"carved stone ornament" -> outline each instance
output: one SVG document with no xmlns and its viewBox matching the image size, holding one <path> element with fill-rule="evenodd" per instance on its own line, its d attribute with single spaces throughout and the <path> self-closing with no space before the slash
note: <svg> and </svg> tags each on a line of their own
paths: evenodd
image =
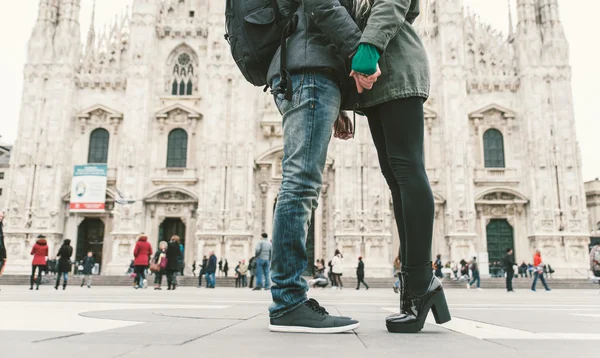
<svg viewBox="0 0 600 358">
<path fill-rule="evenodd" d="M 110 129 L 113 134 L 116 134 L 119 126 L 123 118 L 123 114 L 102 105 L 96 105 L 85 110 L 76 115 L 81 130 L 81 134 L 85 134 L 86 131 L 101 127 Z"/>
</svg>

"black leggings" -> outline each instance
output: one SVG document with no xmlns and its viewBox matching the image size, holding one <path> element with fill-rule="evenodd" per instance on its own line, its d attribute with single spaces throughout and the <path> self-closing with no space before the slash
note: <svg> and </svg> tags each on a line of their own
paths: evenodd
<svg viewBox="0 0 600 358">
<path fill-rule="evenodd" d="M 30 279 L 30 287 L 33 288 L 35 281 L 36 286 L 38 286 L 41 284 L 42 276 L 42 272 L 45 271 L 46 266 L 38 265 L 32 265 L 32 271 Z M 36 281 L 35 276 L 36 268 L 38 271 L 37 279 Z"/>
<path fill-rule="evenodd" d="M 434 209 L 434 200 L 424 164 L 424 125 L 423 98 L 417 97 L 393 100 L 365 110 L 383 174 L 391 191 L 395 216 L 400 238 L 400 256 L 403 268 L 419 268 L 426 276 L 428 271 L 431 278 L 431 257 Z"/>
<path fill-rule="evenodd" d="M 138 286 L 139 286 L 143 285 L 143 281 L 146 279 L 145 275 L 145 271 L 147 268 L 147 266 L 136 265 L 135 268 L 136 278 L 135 276 L 134 283 Z"/>
</svg>

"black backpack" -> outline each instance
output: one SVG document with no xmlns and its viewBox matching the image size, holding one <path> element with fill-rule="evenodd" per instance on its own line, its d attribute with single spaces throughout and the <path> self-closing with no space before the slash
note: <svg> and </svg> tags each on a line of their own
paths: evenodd
<svg viewBox="0 0 600 358">
<path fill-rule="evenodd" d="M 267 74 L 270 64 L 277 50 L 281 46 L 281 87 L 273 92 L 285 93 L 287 99 L 291 101 L 291 84 L 287 81 L 289 74 L 285 67 L 286 61 L 286 40 L 295 29 L 298 19 L 296 15 L 289 19 L 283 19 L 275 0 L 226 0 L 226 31 L 225 38 L 229 43 L 234 61 L 248 82 L 256 86 L 265 86 L 265 92 L 268 87 Z M 296 7 L 291 13 L 295 13 Z"/>
</svg>

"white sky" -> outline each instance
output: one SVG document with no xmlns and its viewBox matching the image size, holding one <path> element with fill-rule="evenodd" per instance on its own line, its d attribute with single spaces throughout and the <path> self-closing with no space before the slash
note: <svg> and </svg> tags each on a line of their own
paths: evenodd
<svg viewBox="0 0 600 358">
<path fill-rule="evenodd" d="M 570 45 L 571 63 L 573 74 L 573 91 L 577 132 L 582 152 L 584 180 L 591 180 L 600 176 L 600 161 L 596 156 L 600 148 L 600 117 L 597 113 L 596 102 L 600 100 L 600 71 L 598 41 L 589 41 L 596 32 L 589 29 L 596 28 L 600 6 L 600 0 L 559 0 L 561 19 Z M 0 88 L 1 105 L 4 113 L 0 122 L 0 133 L 3 142 L 13 143 L 16 137 L 21 98 L 22 74 L 26 56 L 27 42 L 37 17 L 38 0 L 20 0 L 11 2 L 10 11 L 0 11 L 0 40 L 2 57 L 0 55 L 0 76 L 3 84 Z M 465 4 L 481 16 L 484 21 L 506 33 L 508 26 L 507 0 L 464 0 Z M 111 21 L 115 15 L 122 12 L 127 5 L 131 4 L 132 0 L 97 0 L 96 27 L 98 28 Z M 90 17 L 93 0 L 82 0 L 81 21 L 82 35 L 84 39 L 89 27 Z M 510 0 L 513 4 L 513 17 L 516 25 L 515 0 Z"/>
</svg>

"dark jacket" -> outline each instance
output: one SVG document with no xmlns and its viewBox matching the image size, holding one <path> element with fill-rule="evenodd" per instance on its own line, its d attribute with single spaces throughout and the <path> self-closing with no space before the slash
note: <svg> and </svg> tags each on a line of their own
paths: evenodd
<svg viewBox="0 0 600 358">
<path fill-rule="evenodd" d="M 32 265 L 43 266 L 47 266 L 47 258 L 49 249 L 48 248 L 47 243 L 45 239 L 39 239 L 33 247 L 30 254 L 34 256 L 32 261 Z"/>
<path fill-rule="evenodd" d="M 179 243 L 171 240 L 168 244 L 166 256 L 167 258 L 167 264 L 166 269 L 170 271 L 180 271 L 180 266 L 179 259 L 181 255 L 181 251 Z"/>
<path fill-rule="evenodd" d="M 420 13 L 419 0 L 375 0 L 366 24 L 359 42 L 373 44 L 382 54 L 379 63 L 382 73 L 372 90 L 365 91 L 359 97 L 359 107 L 364 108 L 401 98 L 416 97 L 428 98 L 430 89 L 430 72 L 427 52 L 415 29 L 412 25 Z"/>
<path fill-rule="evenodd" d="M 287 17 L 291 15 L 294 8 L 301 4 L 295 12 L 298 16 L 298 24 L 295 31 L 287 40 L 287 70 L 291 72 L 299 72 L 305 69 L 331 69 L 341 83 L 341 87 L 347 88 L 350 83 L 349 75 L 350 71 L 350 59 L 357 49 L 361 38 L 361 32 L 351 15 L 351 0 L 277 0 L 282 15 Z M 280 73 L 280 48 L 276 53 L 268 71 L 269 82 Z"/>
<path fill-rule="evenodd" d="M 152 254 L 152 248 L 151 244 L 147 241 L 147 237 L 143 236 L 142 235 L 136 244 L 134 251 L 134 256 L 135 258 L 134 265 L 139 266 L 148 266 L 149 264 L 150 257 Z"/>
<path fill-rule="evenodd" d="M 212 274 L 216 272 L 217 263 L 217 259 L 215 255 L 211 255 L 208 260 L 208 265 L 206 271 L 206 273 L 208 273 Z"/>
<path fill-rule="evenodd" d="M 504 271 L 514 273 L 514 265 L 516 265 L 514 258 L 512 254 L 507 254 L 504 256 L 503 263 Z"/>
<path fill-rule="evenodd" d="M 203 259 L 200 272 L 201 275 L 206 273 L 208 263 L 208 259 Z"/>
<path fill-rule="evenodd" d="M 83 274 L 86 275 L 91 275 L 92 273 L 92 271 L 95 265 L 95 259 L 92 257 L 86 256 L 83 260 L 82 264 L 83 268 Z"/>
<path fill-rule="evenodd" d="M 0 222 L 0 260 L 6 260 L 7 258 L 7 252 L 5 244 L 4 236 L 3 231 L 3 222 Z"/>
<path fill-rule="evenodd" d="M 364 277 L 364 264 L 362 260 L 360 262 L 359 260 L 358 266 L 356 271 L 357 275 L 357 277 Z"/>
<path fill-rule="evenodd" d="M 71 261 L 71 257 L 73 253 L 73 247 L 67 244 L 63 244 L 59 250 L 57 257 L 59 257 L 58 262 L 58 271 L 59 273 L 70 272 L 72 268 L 71 267 L 72 263 Z"/>
</svg>

